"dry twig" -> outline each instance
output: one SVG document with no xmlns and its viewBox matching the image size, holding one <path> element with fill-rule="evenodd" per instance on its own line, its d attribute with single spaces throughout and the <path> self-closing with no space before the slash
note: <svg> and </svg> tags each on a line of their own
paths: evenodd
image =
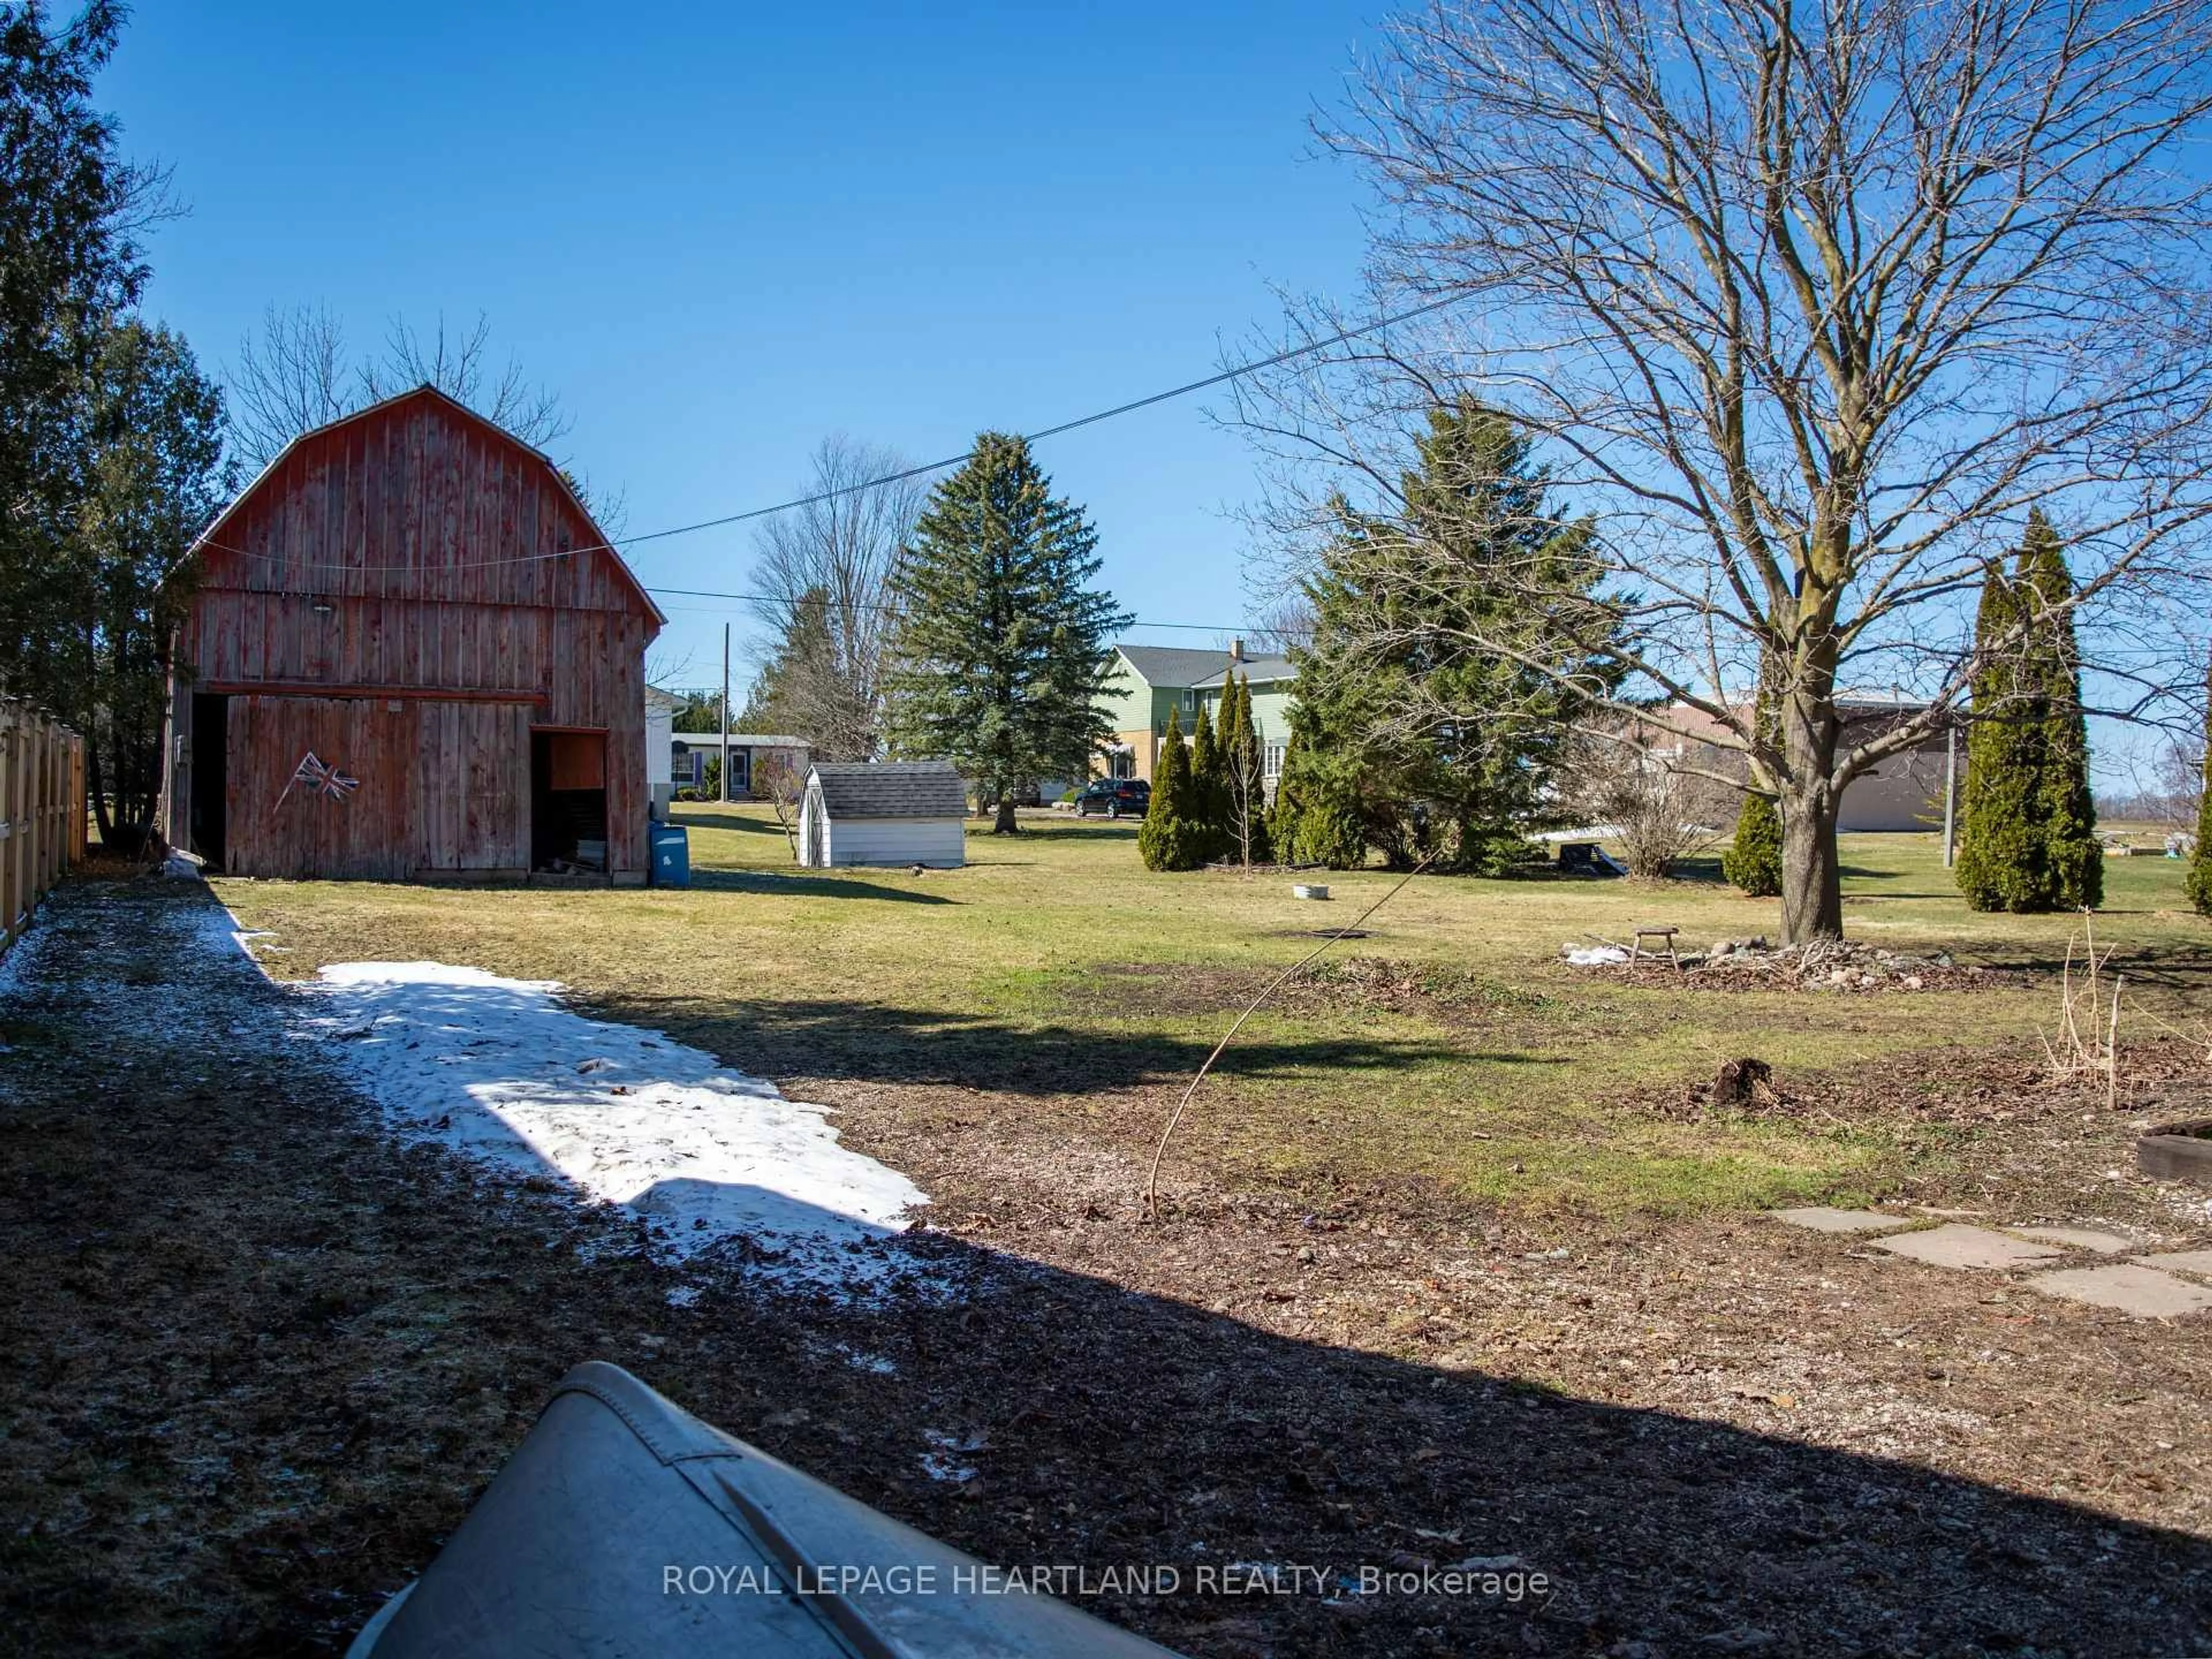
<svg viewBox="0 0 2212 1659">
<path fill-rule="evenodd" d="M 1352 922 L 1326 939 L 1310 952 L 1275 977 L 1246 1006 L 1201 1065 L 1170 1116 L 1156 1146 L 1143 1198 L 1143 1212 L 1146 1219 L 1158 1218 L 1157 1185 L 1164 1155 L 1172 1135 L 1199 1085 L 1246 1022 L 1273 994 L 1320 957 L 1334 944 L 1357 931 L 1364 922 L 1427 867 L 1436 855 L 1431 852 Z"/>
</svg>

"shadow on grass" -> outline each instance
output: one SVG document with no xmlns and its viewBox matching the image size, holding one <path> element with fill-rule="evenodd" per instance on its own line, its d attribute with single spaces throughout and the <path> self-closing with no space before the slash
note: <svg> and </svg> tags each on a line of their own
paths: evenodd
<svg viewBox="0 0 2212 1659">
<path fill-rule="evenodd" d="M 592 1011 L 604 1018 L 655 1028 L 757 1075 L 957 1085 L 1014 1094 L 1054 1095 L 1187 1079 L 1211 1050 L 1214 1037 L 1104 1032 L 1064 1024 L 1017 1025 L 988 1017 L 841 1000 L 717 1002 L 686 997 L 637 995 L 593 1000 Z M 1568 1063 L 1556 1057 L 1518 1053 L 1475 1054 L 1443 1042 L 1386 1040 L 1354 1036 L 1282 1041 L 1249 1036 L 1231 1048 L 1214 1069 L 1217 1075 L 1268 1078 L 1318 1070 L 1396 1071 L 1449 1060 L 1547 1066 Z"/>
<path fill-rule="evenodd" d="M 786 832 L 774 821 L 727 813 L 696 810 L 687 811 L 679 805 L 670 809 L 668 823 L 678 827 L 713 830 L 744 834 L 747 833 L 784 840 Z"/>
<path fill-rule="evenodd" d="M 835 876 L 802 875 L 757 871 L 702 870 L 695 868 L 691 873 L 691 887 L 702 890 L 753 893 L 787 897 L 880 901 L 930 905 L 948 905 L 957 902 L 939 895 L 915 891 L 905 887 Z"/>
<path fill-rule="evenodd" d="M 1133 816 L 1113 821 L 1103 817 L 1076 818 L 1072 816 L 1064 820 L 1023 820 L 1018 831 L 1011 836 L 998 836 L 985 827 L 987 820 L 969 819 L 972 832 L 969 836 L 971 854 L 978 846 L 1018 847 L 1029 840 L 1060 842 L 1084 841 L 1134 842 L 1142 819 Z"/>
</svg>

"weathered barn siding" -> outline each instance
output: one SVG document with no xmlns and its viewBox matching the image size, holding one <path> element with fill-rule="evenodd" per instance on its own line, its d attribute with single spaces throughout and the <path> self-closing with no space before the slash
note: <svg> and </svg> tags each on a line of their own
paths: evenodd
<svg viewBox="0 0 2212 1659">
<path fill-rule="evenodd" d="M 399 878 L 419 873 L 525 872 L 531 863 L 532 730 L 604 734 L 609 866 L 617 880 L 641 878 L 647 866 L 642 657 L 661 617 L 559 474 L 542 455 L 427 386 L 307 435 L 289 448 L 212 528 L 198 550 L 198 591 L 177 639 L 169 838 L 188 845 L 191 754 L 192 694 L 227 695 L 227 866 L 236 873 Z M 360 780 L 351 794 L 306 805 L 283 788 L 307 752 Z"/>
</svg>

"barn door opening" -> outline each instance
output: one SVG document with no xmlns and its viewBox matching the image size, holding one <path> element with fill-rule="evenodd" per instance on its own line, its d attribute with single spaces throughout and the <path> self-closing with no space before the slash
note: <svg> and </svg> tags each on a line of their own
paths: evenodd
<svg viewBox="0 0 2212 1659">
<path fill-rule="evenodd" d="M 532 865 L 534 871 L 561 873 L 577 872 L 605 872 L 608 867 L 605 766 L 606 741 L 605 732 L 532 731 Z"/>
<path fill-rule="evenodd" d="M 220 872 L 226 866 L 227 742 L 229 697 L 225 695 L 196 694 L 191 696 L 190 739 L 189 849 L 202 858 L 210 868 Z"/>
</svg>

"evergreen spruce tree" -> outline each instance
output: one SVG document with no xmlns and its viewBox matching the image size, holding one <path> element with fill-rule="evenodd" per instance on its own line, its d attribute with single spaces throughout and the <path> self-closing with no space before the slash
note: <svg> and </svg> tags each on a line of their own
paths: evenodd
<svg viewBox="0 0 2212 1659">
<path fill-rule="evenodd" d="M 995 833 L 1016 832 L 1015 793 L 1043 776 L 1082 776 L 1111 734 L 1102 706 L 1111 675 L 1110 636 L 1133 619 L 1093 584 L 1101 567 L 1095 532 L 1078 507 L 1051 494 L 1050 483 L 1020 437 L 986 432 L 979 436 L 969 460 L 935 488 L 890 583 L 902 611 L 885 672 L 886 736 L 894 756 L 950 759 L 985 801 L 996 802 Z"/>
<path fill-rule="evenodd" d="M 82 728 L 103 715 L 94 665 L 100 584 L 81 532 L 99 486 L 91 471 L 102 440 L 89 428 L 100 417 L 99 368 L 110 331 L 137 299 L 148 277 L 140 238 L 161 204 L 163 173 L 128 162 L 118 151 L 118 125 L 94 105 L 94 88 L 113 52 L 126 9 L 106 0 L 94 0 L 64 19 L 48 5 L 0 6 L 0 693 L 28 698 Z"/>
<path fill-rule="evenodd" d="M 2212 666 L 2208 666 L 2205 716 L 2208 738 L 2203 763 L 2202 777 L 2204 786 L 2200 799 L 2195 842 L 2185 877 L 2185 889 L 2197 915 L 2212 917 Z"/>
<path fill-rule="evenodd" d="M 1185 871 L 1199 867 L 1205 860 L 1203 830 L 1192 816 L 1194 785 L 1188 754 L 1182 737 L 1178 714 L 1171 709 L 1159 754 L 1146 814 L 1138 836 L 1140 856 L 1148 869 L 1164 872 Z"/>
<path fill-rule="evenodd" d="M 1722 855 L 1723 878 L 1750 896 L 1770 897 L 1781 894 L 1783 874 L 1782 817 L 1773 797 L 1757 789 L 1754 777 L 1746 792 L 1732 844 Z M 1769 659 L 1763 660 L 1753 720 L 1761 738 L 1772 742 L 1778 719 L 1779 688 Z"/>
<path fill-rule="evenodd" d="M 1358 757 L 1331 753 L 1316 741 L 1316 723 L 1302 701 L 1293 709 L 1283 773 L 1279 783 L 1273 840 L 1277 856 L 1292 864 L 1322 865 L 1333 869 L 1356 869 L 1366 863 L 1370 815 L 1362 810 Z"/>
<path fill-rule="evenodd" d="M 1201 701 L 1197 710 L 1190 752 L 1192 819 L 1199 828 L 1206 860 L 1224 857 L 1229 839 L 1228 817 L 1228 794 L 1223 754 L 1207 707 Z"/>
<path fill-rule="evenodd" d="M 785 632 L 772 657 L 758 672 L 735 728 L 753 732 L 793 733 L 808 739 L 817 759 L 840 758 L 824 753 L 819 733 L 807 714 L 806 683 L 834 650 L 828 590 L 817 586 L 803 592 L 793 605 Z"/>
<path fill-rule="evenodd" d="M 1782 884 L 1782 825 L 1779 811 L 1772 798 L 1753 790 L 1746 793 L 1733 841 L 1721 859 L 1725 878 L 1748 896 L 1760 898 L 1779 896 Z"/>
<path fill-rule="evenodd" d="M 1993 565 L 1986 579 L 1978 617 L 1977 648 L 1982 660 L 1972 686 L 1974 721 L 1969 731 L 1956 879 L 1972 908 L 2030 912 L 2094 907 L 2101 902 L 2102 866 L 2088 778 L 2088 753 L 2071 608 L 2072 586 L 2057 534 L 2039 511 L 2033 513 L 2010 573 Z"/>
<path fill-rule="evenodd" d="M 2039 866 L 2039 781 L 2045 723 L 2024 685 L 2026 606 L 2011 573 L 1997 562 L 1987 572 L 1978 610 L 1975 644 L 1980 664 L 1970 686 L 1973 721 L 1967 732 L 1966 777 L 1961 794 L 1955 879 L 1970 908 L 1979 911 L 2048 908 L 2041 901 L 2045 885 Z"/>
<path fill-rule="evenodd" d="M 2102 847 L 2095 833 L 2096 816 L 2089 769 L 2089 750 L 2081 685 L 2080 653 L 2074 621 L 2074 586 L 2057 534 L 2039 511 L 2032 512 L 2021 552 L 2024 579 L 2036 605 L 2036 665 L 2044 678 L 2039 690 L 2046 722 L 2039 811 L 2051 908 L 2094 909 L 2101 904 L 2104 872 Z"/>
<path fill-rule="evenodd" d="M 1228 677 L 1222 752 L 1228 808 L 1229 853 L 1250 864 L 1261 864 L 1272 860 L 1264 787 L 1262 745 L 1252 716 L 1249 675 L 1239 678 L 1233 672 Z"/>
<path fill-rule="evenodd" d="M 1304 755 L 1296 720 L 1286 738 L 1283 765 L 1267 816 L 1268 836 L 1276 856 L 1285 862 L 1297 862 L 1296 850 L 1304 803 L 1303 789 Z"/>
<path fill-rule="evenodd" d="M 1431 412 L 1401 486 L 1404 513 L 1382 520 L 1337 504 L 1340 529 L 1305 586 L 1316 616 L 1311 642 L 1290 653 L 1297 670 L 1307 790 L 1300 824 L 1326 799 L 1329 817 L 1359 816 L 1362 847 L 1375 846 L 1395 868 L 1443 846 L 1455 868 L 1486 870 L 1521 854 L 1527 829 L 1547 816 L 1550 785 L 1587 696 L 1567 685 L 1607 691 L 1621 678 L 1607 650 L 1616 621 L 1593 596 L 1601 574 L 1589 523 L 1565 520 L 1552 504 L 1549 477 L 1510 418 L 1469 399 Z M 1350 852 L 1347 836 L 1316 827 L 1299 844 L 1303 859 L 1324 842 L 1340 861 Z M 1455 580 L 1406 581 L 1408 564 L 1431 571 L 1445 560 Z M 1471 638 L 1512 638 L 1513 652 L 1472 648 Z M 1528 604 L 1532 590 L 1553 596 L 1542 606 Z"/>
</svg>

